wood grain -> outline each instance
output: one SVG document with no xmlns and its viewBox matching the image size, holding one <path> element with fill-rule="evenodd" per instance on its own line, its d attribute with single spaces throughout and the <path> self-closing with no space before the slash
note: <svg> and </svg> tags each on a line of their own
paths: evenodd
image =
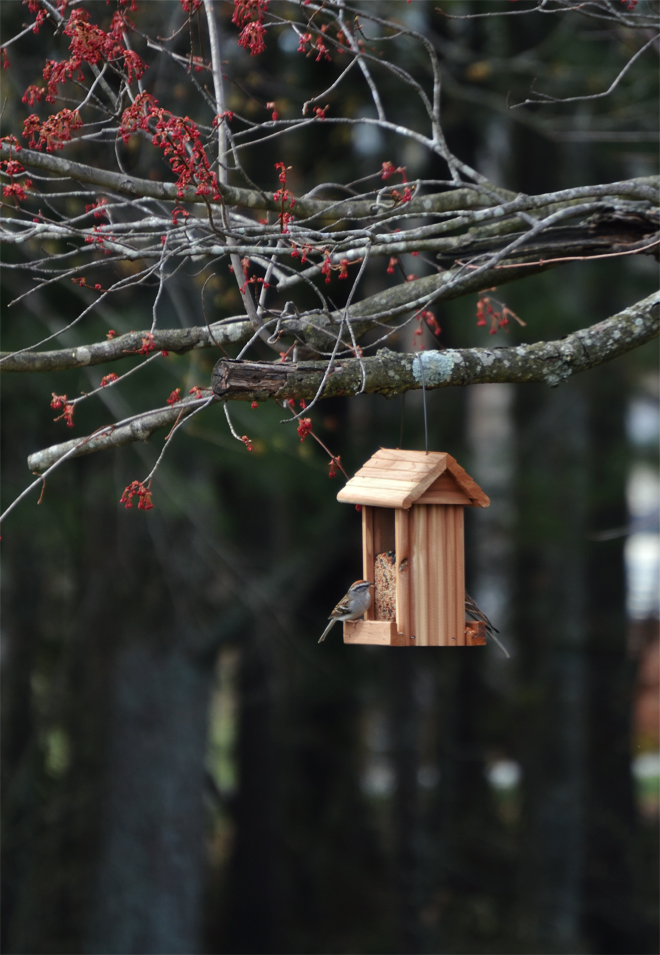
<svg viewBox="0 0 660 955">
<path fill-rule="evenodd" d="M 357 620 L 353 621 L 345 621 L 343 625 L 343 638 L 345 644 L 364 644 L 388 646 L 395 645 L 400 645 L 395 621 Z"/>
<path fill-rule="evenodd" d="M 405 645 L 415 645 L 411 638 L 410 591 L 410 551 L 409 528 L 409 512 L 398 508 L 395 512 L 395 541 L 396 563 L 396 617 L 397 631 L 404 636 Z"/>
<path fill-rule="evenodd" d="M 373 581 L 374 565 L 373 532 L 373 508 L 368 506 L 363 506 L 362 511 L 362 534 L 363 556 L 363 579 Z M 372 602 L 366 613 L 366 620 L 374 620 L 374 603 L 372 598 Z"/>
</svg>

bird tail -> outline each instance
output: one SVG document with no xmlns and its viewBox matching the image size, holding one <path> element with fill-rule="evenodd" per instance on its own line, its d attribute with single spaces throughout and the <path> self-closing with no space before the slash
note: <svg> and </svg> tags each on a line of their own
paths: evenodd
<svg viewBox="0 0 660 955">
<path fill-rule="evenodd" d="M 321 636 L 318 641 L 319 643 L 324 641 L 328 633 L 337 621 L 336 618 L 331 618 L 326 628 Z"/>
<path fill-rule="evenodd" d="M 504 646 L 492 630 L 494 630 L 494 628 L 490 631 L 488 631 L 490 636 L 503 652 L 507 658 L 511 658 L 509 653 Z"/>
</svg>

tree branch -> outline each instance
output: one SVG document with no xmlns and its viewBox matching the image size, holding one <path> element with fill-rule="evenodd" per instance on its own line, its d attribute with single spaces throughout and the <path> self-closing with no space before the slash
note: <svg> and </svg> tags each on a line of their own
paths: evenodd
<svg viewBox="0 0 660 955">
<path fill-rule="evenodd" d="M 618 314 L 586 329 L 582 329 L 558 341 L 491 349 L 479 348 L 434 350 L 413 354 L 401 354 L 382 348 L 375 357 L 338 361 L 326 383 L 322 397 L 352 396 L 362 391 L 390 396 L 422 388 L 422 373 L 418 365 L 422 362 L 425 387 L 429 389 L 488 382 L 508 382 L 515 383 L 544 382 L 554 387 L 573 375 L 604 363 L 657 337 L 660 331 L 660 291 Z M 326 362 L 304 362 L 288 364 L 243 362 L 222 359 L 216 364 L 213 374 L 213 390 L 218 398 L 247 401 L 262 400 L 310 399 L 315 396 L 326 368 Z M 361 365 L 366 372 L 366 383 L 363 388 Z"/>
<path fill-rule="evenodd" d="M 374 357 L 338 361 L 327 380 L 322 397 L 352 396 L 364 391 L 389 397 L 421 388 L 423 375 L 425 387 L 430 389 L 489 382 L 529 383 L 541 381 L 553 387 L 575 374 L 603 364 L 657 337 L 660 332 L 660 291 L 608 319 L 556 341 L 492 349 L 481 348 L 433 350 L 410 354 L 396 353 L 384 348 Z M 220 359 L 213 372 L 213 391 L 217 398 L 227 400 L 310 399 L 315 396 L 327 366 L 326 362 L 258 363 Z M 179 402 L 171 408 L 154 410 L 117 424 L 97 437 L 68 441 L 30 455 L 27 466 L 34 472 L 43 471 L 65 454 L 75 457 L 149 438 L 153 432 L 176 422 L 180 414 L 189 415 L 200 404 L 199 400 Z"/>
<path fill-rule="evenodd" d="M 209 400 L 209 391 L 204 389 L 200 398 L 185 399 L 167 408 L 156 409 L 99 429 L 99 435 L 81 439 L 74 439 L 31 454 L 28 458 L 28 468 L 34 473 L 44 472 L 66 454 L 72 458 L 86 455 L 101 450 L 115 448 L 138 441 L 147 441 L 156 430 L 174 425 L 198 410 L 201 400 Z"/>
<path fill-rule="evenodd" d="M 0 157 L 4 159 L 16 158 L 26 167 L 49 172 L 108 190 L 125 197 L 177 202 L 200 203 L 193 186 L 186 188 L 180 198 L 176 184 L 144 179 L 71 161 L 63 157 L 22 147 L 18 150 L 8 143 L 0 142 Z M 525 197 L 495 186 L 486 189 L 480 188 L 458 188 L 438 193 L 415 197 L 404 206 L 388 209 L 383 218 L 405 209 L 406 214 L 424 215 L 469 209 L 488 208 L 502 203 L 515 201 L 522 209 L 526 207 Z M 333 221 L 344 219 L 375 218 L 379 211 L 374 205 L 374 199 L 319 200 L 302 197 L 296 199 L 294 213 L 297 220 L 314 216 Z M 557 200 L 547 196 L 548 203 L 559 200 L 581 199 L 588 195 L 603 195 L 657 201 L 658 176 L 649 176 L 593 187 L 579 187 L 557 193 Z M 281 211 L 281 202 L 275 200 L 272 193 L 229 186 L 219 183 L 219 191 L 225 204 L 255 210 Z M 538 205 L 538 196 L 532 205 Z"/>
</svg>

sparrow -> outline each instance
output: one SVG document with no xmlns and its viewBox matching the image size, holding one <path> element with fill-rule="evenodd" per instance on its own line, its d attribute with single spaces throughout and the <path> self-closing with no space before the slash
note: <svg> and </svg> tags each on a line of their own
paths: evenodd
<svg viewBox="0 0 660 955">
<path fill-rule="evenodd" d="M 350 587 L 347 593 L 334 608 L 329 617 L 329 623 L 318 642 L 324 641 L 328 633 L 337 621 L 353 620 L 362 616 L 371 604 L 371 594 L 370 590 L 375 584 L 365 580 L 357 580 Z"/>
<path fill-rule="evenodd" d="M 466 616 L 473 620 L 484 622 L 486 626 L 486 634 L 491 637 L 504 653 L 507 658 L 511 656 L 495 634 L 500 633 L 493 625 L 487 616 L 478 607 L 472 598 L 466 591 L 465 598 L 465 610 Z"/>
</svg>

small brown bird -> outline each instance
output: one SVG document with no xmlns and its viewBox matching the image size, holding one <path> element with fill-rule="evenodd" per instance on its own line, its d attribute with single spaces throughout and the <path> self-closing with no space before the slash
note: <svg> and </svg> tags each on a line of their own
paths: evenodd
<svg viewBox="0 0 660 955">
<path fill-rule="evenodd" d="M 489 619 L 477 605 L 466 591 L 465 598 L 465 610 L 466 616 L 473 620 L 484 622 L 486 626 L 486 634 L 491 637 L 504 653 L 507 658 L 511 656 L 495 634 L 500 633 L 493 625 Z"/>
<path fill-rule="evenodd" d="M 334 608 L 329 618 L 329 623 L 318 642 L 324 641 L 328 633 L 336 622 L 356 619 L 363 615 L 371 604 L 371 594 L 370 590 L 375 584 L 365 580 L 357 580 L 352 584 L 347 593 Z"/>
</svg>

